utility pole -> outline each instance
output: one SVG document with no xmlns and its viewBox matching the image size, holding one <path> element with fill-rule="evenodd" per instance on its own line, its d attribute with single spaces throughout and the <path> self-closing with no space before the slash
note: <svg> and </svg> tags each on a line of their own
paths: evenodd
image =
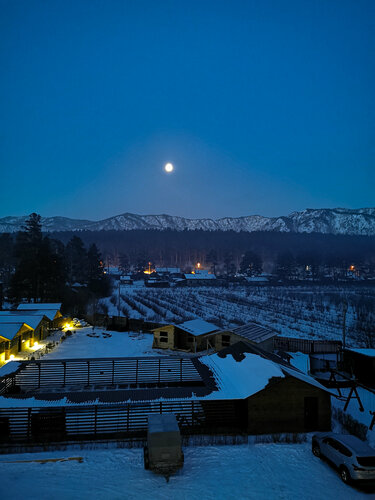
<svg viewBox="0 0 375 500">
<path fill-rule="evenodd" d="M 119 280 L 118 287 L 118 317 L 120 317 L 120 290 L 121 280 Z"/>
<path fill-rule="evenodd" d="M 346 300 L 344 300 L 343 305 L 343 319 L 342 332 L 342 336 L 343 350 L 345 350 L 346 346 L 346 315 L 348 307 L 348 304 Z"/>
</svg>

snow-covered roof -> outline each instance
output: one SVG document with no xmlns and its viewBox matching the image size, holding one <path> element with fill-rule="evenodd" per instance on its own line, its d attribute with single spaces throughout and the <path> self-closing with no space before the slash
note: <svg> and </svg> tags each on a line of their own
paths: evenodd
<svg viewBox="0 0 375 500">
<path fill-rule="evenodd" d="M 46 315 L 40 314 L 37 315 L 33 314 L 29 314 L 24 311 L 0 311 L 0 323 L 8 323 L 14 322 L 19 323 L 21 322 L 27 324 L 30 328 L 36 329 L 42 321 Z"/>
<path fill-rule="evenodd" d="M 34 310 L 25 310 L 24 313 L 31 316 L 45 316 L 51 321 L 55 319 L 56 315 L 58 316 L 61 314 L 59 309 L 36 309 Z"/>
<path fill-rule="evenodd" d="M 0 322 L 0 335 L 10 340 L 12 340 L 17 334 L 24 324 L 23 322 L 16 323 L 14 322 L 8 323 L 4 322 Z"/>
<path fill-rule="evenodd" d="M 232 346 L 219 353 L 198 358 L 213 372 L 217 387 L 219 387 L 219 391 L 214 391 L 210 394 L 204 397 L 204 399 L 242 399 L 251 396 L 265 388 L 272 377 L 285 378 L 286 375 L 291 376 L 306 383 L 314 386 L 327 392 L 332 392 L 311 377 L 292 367 L 287 366 L 284 362 L 279 363 L 260 355 L 247 352 L 246 346 L 243 350 L 245 343 L 241 342 Z M 234 353 L 230 354 L 233 349 Z"/>
<path fill-rule="evenodd" d="M 262 342 L 271 338 L 277 335 L 277 333 L 269 329 L 254 323 L 249 323 L 242 326 L 233 329 L 232 332 L 235 334 L 253 342 L 258 343 Z"/>
<path fill-rule="evenodd" d="M 185 278 L 189 280 L 212 280 L 216 279 L 216 276 L 214 274 L 210 274 L 206 273 L 208 274 L 184 274 Z"/>
<path fill-rule="evenodd" d="M 183 323 L 176 325 L 179 328 L 195 336 L 199 336 L 220 330 L 217 326 L 211 323 L 205 321 L 201 319 L 195 319 L 193 320 L 187 321 Z"/>
<path fill-rule="evenodd" d="M 375 357 L 375 349 L 367 348 L 350 348 L 349 351 L 351 351 L 370 357 Z"/>
<path fill-rule="evenodd" d="M 14 361 L 8 361 L 6 364 L 1 367 L 0 368 L 0 378 L 6 375 L 8 375 L 17 371 L 21 364 L 20 362 Z"/>
<path fill-rule="evenodd" d="M 156 267 L 155 270 L 158 273 L 163 273 L 178 274 L 181 272 L 179 267 Z"/>
<path fill-rule="evenodd" d="M 23 304 L 19 304 L 16 310 L 60 310 L 61 308 L 62 303 L 25 303 Z"/>
<path fill-rule="evenodd" d="M 244 399 L 264 389 L 267 385 L 272 377 L 277 377 L 284 378 L 285 376 L 280 367 L 274 363 L 257 355 L 249 353 L 244 353 L 244 360 L 238 361 L 230 354 L 224 357 L 222 357 L 217 354 L 201 357 L 200 361 L 206 365 L 212 372 L 219 390 L 212 393 L 204 398 L 206 399 Z"/>
<path fill-rule="evenodd" d="M 264 276 L 253 276 L 251 277 L 245 277 L 245 280 L 248 282 L 268 282 L 268 278 Z"/>
</svg>

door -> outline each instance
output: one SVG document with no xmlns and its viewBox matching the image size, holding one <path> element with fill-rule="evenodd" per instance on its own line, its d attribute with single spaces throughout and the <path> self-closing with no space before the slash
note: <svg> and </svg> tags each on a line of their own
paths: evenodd
<svg viewBox="0 0 375 500">
<path fill-rule="evenodd" d="M 22 335 L 19 335 L 18 338 L 18 352 L 21 352 L 22 348 Z"/>
<path fill-rule="evenodd" d="M 306 431 L 318 430 L 319 426 L 318 397 L 304 397 L 304 426 Z"/>
</svg>

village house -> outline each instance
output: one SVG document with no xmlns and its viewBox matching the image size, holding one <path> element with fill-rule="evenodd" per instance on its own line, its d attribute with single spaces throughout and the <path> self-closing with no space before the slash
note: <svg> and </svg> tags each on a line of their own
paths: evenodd
<svg viewBox="0 0 375 500">
<path fill-rule="evenodd" d="M 214 274 L 210 273 L 206 270 L 201 269 L 197 269 L 192 273 L 184 274 L 184 278 L 186 281 L 186 286 L 215 286 L 219 285 L 219 281 Z"/>
</svg>

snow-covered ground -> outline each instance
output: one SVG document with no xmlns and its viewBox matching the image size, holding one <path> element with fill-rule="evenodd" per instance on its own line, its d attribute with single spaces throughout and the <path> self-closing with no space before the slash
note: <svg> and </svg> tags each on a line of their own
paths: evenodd
<svg viewBox="0 0 375 500">
<path fill-rule="evenodd" d="M 85 327 L 76 330 L 71 336 L 69 336 L 51 352 L 45 355 L 43 359 L 85 358 L 100 357 L 118 357 L 141 356 L 153 356 L 158 355 L 157 351 L 152 349 L 153 334 L 140 333 L 108 331 L 98 327 Z"/>
<path fill-rule="evenodd" d="M 72 500 L 158 499 L 178 500 L 183 499 L 196 500 L 211 499 L 266 499 L 323 499 L 327 500 L 369 498 L 368 494 L 343 484 L 335 471 L 325 463 L 312 455 L 309 443 L 297 444 L 255 444 L 232 446 L 186 447 L 184 468 L 167 482 L 165 478 L 143 469 L 143 449 L 77 450 L 0 456 L 0 497 L 4 500 L 51 500 Z M 69 457 L 82 456 L 84 462 L 30 463 L 2 463 L 8 461 Z"/>
</svg>

